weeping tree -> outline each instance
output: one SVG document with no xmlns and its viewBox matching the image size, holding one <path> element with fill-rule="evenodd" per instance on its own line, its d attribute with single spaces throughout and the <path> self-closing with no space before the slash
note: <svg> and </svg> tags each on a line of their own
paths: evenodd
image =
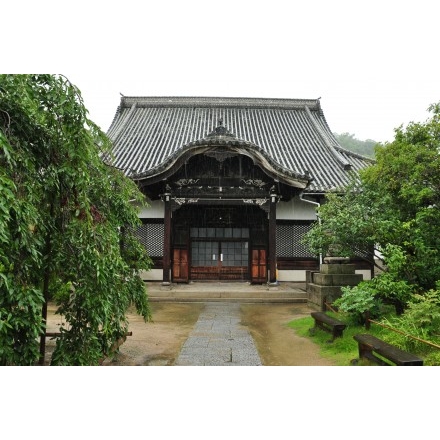
<svg viewBox="0 0 440 440">
<path fill-rule="evenodd" d="M 4 365 L 32 365 L 44 362 L 46 318 L 48 302 L 53 301 L 64 318 L 52 358 L 53 365 L 97 365 L 102 358 L 110 355 L 115 342 L 124 337 L 128 327 L 126 313 L 129 306 L 133 305 L 146 322 L 151 318 L 148 298 L 138 271 L 150 269 L 151 261 L 134 234 L 139 221 L 135 207 L 145 203 L 142 195 L 133 182 L 101 159 L 109 156 L 111 144 L 108 138 L 89 118 L 79 90 L 62 75 L 0 75 L 0 363 Z"/>
</svg>

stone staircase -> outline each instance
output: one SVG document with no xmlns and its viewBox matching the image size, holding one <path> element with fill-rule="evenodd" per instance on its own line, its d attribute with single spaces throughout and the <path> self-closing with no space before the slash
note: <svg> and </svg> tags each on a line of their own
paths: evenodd
<svg viewBox="0 0 440 440">
<path fill-rule="evenodd" d="M 247 282 L 192 282 L 188 284 L 172 283 L 168 285 L 164 285 L 160 282 L 145 282 L 146 290 L 150 301 L 153 302 L 222 302 L 267 303 L 307 303 L 307 295 L 305 289 L 305 283 L 295 283 L 281 282 L 276 285 L 252 285 Z"/>
</svg>

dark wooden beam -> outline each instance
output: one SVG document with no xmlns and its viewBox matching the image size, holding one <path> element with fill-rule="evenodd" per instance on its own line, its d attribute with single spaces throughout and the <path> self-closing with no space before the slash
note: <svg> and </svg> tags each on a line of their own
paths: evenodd
<svg viewBox="0 0 440 440">
<path fill-rule="evenodd" d="M 271 194 L 270 197 L 269 220 L 269 269 L 270 273 L 269 278 L 269 283 L 276 283 L 276 221 L 276 210 L 277 198 L 275 194 Z"/>
<path fill-rule="evenodd" d="M 162 196 L 165 204 L 164 217 L 164 236 L 163 259 L 163 283 L 170 283 L 171 254 L 171 217 L 172 213 L 171 206 L 171 194 L 167 192 Z"/>
</svg>

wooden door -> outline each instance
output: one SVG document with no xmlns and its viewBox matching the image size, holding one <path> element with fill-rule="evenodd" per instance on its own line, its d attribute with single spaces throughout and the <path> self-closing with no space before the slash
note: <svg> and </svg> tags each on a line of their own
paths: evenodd
<svg viewBox="0 0 440 440">
<path fill-rule="evenodd" d="M 251 283 L 263 283 L 267 282 L 267 258 L 265 249 L 252 249 L 251 266 Z"/>
<path fill-rule="evenodd" d="M 174 249 L 173 254 L 173 268 L 172 266 L 173 280 L 175 282 L 189 282 L 188 276 L 189 272 L 188 267 L 188 249 Z"/>
</svg>

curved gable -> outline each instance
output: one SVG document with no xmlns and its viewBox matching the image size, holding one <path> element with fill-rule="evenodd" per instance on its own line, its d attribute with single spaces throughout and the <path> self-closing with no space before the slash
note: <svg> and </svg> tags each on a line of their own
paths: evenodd
<svg viewBox="0 0 440 440">
<path fill-rule="evenodd" d="M 179 168 L 182 163 L 187 161 L 191 156 L 199 154 L 204 154 L 208 156 L 215 157 L 219 160 L 230 155 L 235 155 L 239 154 L 250 157 L 267 175 L 288 185 L 293 187 L 302 189 L 306 188 L 311 179 L 309 175 L 303 175 L 282 167 L 267 154 L 263 149 L 252 143 L 238 138 L 223 126 L 221 119 L 218 126 L 209 134 L 204 138 L 196 140 L 185 145 L 168 158 L 158 166 L 142 173 L 133 173 L 129 176 L 135 180 L 149 179 L 151 182 L 162 180 L 175 172 Z"/>
<path fill-rule="evenodd" d="M 342 186 L 350 181 L 350 169 L 355 171 L 369 165 L 371 161 L 342 149 L 338 144 L 325 120 L 319 100 L 264 99 L 250 98 L 197 98 L 163 97 L 148 98 L 122 97 L 120 105 L 108 133 L 114 144 L 114 158 L 113 165 L 125 170 L 132 177 L 149 180 L 155 176 L 163 175 L 192 154 L 202 153 L 210 149 L 224 147 L 249 156 L 271 176 L 278 177 L 287 184 L 310 191 L 323 192 L 331 188 Z M 217 125 L 220 119 L 225 125 Z"/>
</svg>

